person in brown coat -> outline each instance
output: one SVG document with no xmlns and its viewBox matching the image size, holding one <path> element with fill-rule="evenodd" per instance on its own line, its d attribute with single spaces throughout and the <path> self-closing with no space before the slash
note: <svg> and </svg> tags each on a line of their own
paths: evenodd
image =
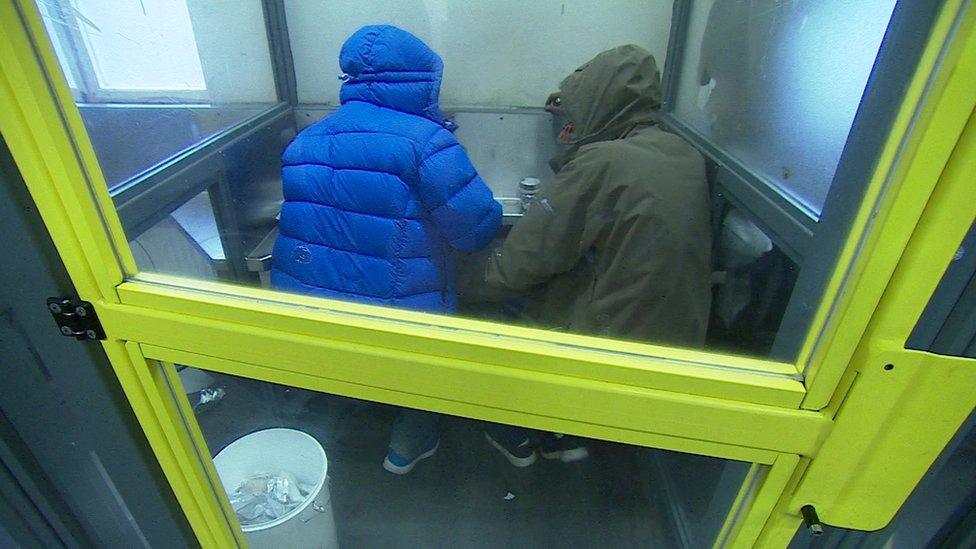
<svg viewBox="0 0 976 549">
<path fill-rule="evenodd" d="M 486 283 L 498 289 L 524 291 L 529 295 L 524 315 L 535 325 L 580 333 L 690 347 L 703 346 L 711 302 L 710 267 L 711 240 L 709 198 L 703 158 L 692 145 L 659 126 L 660 78 L 653 55 L 638 46 L 628 45 L 602 52 L 561 82 L 559 92 L 550 98 L 549 109 L 563 113 L 567 122 L 559 139 L 570 147 L 550 163 L 558 175 L 537 197 L 487 263 Z"/>
<path fill-rule="evenodd" d="M 565 117 L 566 122 L 559 139 L 569 148 L 550 162 L 556 173 L 555 180 L 538 195 L 501 245 L 490 257 L 485 270 L 485 282 L 495 289 L 527 293 L 524 317 L 531 325 L 572 332 L 687 347 L 703 346 L 711 305 L 710 260 L 711 243 L 709 197 L 703 157 L 688 142 L 660 127 L 661 84 L 654 56 L 639 46 L 625 45 L 600 53 L 562 81 L 558 92 L 551 96 L 546 108 Z M 488 426 L 488 440 L 517 466 L 534 461 L 534 452 L 526 430 Z M 586 457 L 586 449 L 578 439 L 544 434 L 540 449 L 543 456 L 570 461 Z"/>
</svg>

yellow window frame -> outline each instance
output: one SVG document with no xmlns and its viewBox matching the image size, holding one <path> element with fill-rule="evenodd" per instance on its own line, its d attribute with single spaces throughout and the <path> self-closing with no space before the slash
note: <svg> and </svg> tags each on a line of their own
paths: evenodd
<svg viewBox="0 0 976 549">
<path fill-rule="evenodd" d="M 174 362 L 359 398 L 630 443 L 770 465 L 754 494 L 740 497 L 720 538 L 731 545 L 748 545 L 796 519 L 796 508 L 783 490 L 800 487 L 803 473 L 837 428 L 837 406 L 855 386 L 858 347 L 890 281 L 973 110 L 974 12 L 963 0 L 948 1 L 938 19 L 902 105 L 802 351 L 794 364 L 618 341 L 323 300 L 137 272 L 97 160 L 33 2 L 20 0 L 0 6 L 0 127 L 81 297 L 94 303 L 109 338 L 102 344 L 193 529 L 205 546 L 224 546 L 242 542 L 222 500 L 191 488 L 212 473 L 195 426 L 172 393 L 173 380 L 165 365 Z M 965 202 L 964 189 L 952 178 L 937 187 Z M 928 216 L 924 219 L 951 233 L 960 220 Z M 911 327 L 900 326 L 894 341 L 903 341 Z M 314 365 L 324 357 L 332 359 L 328 368 Z"/>
</svg>

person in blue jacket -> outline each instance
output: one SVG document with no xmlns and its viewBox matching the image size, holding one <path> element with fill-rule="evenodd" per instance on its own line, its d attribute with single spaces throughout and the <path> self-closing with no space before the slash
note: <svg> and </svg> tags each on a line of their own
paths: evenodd
<svg viewBox="0 0 976 549">
<path fill-rule="evenodd" d="M 279 234 L 273 250 L 271 285 L 279 290 L 436 313 L 454 313 L 456 306 L 455 274 L 450 251 L 473 252 L 489 244 L 501 223 L 501 208 L 452 133 L 453 125 L 438 107 L 443 68 L 442 59 L 416 36 L 394 26 L 364 26 L 347 40 L 340 51 L 340 66 L 343 72 L 340 96 L 341 107 L 328 117 L 302 131 L 284 151 L 282 173 L 284 202 L 280 214 Z M 395 423 L 384 467 L 393 473 L 406 474 L 420 460 L 433 455 L 439 443 L 435 414 L 404 409 Z"/>
</svg>

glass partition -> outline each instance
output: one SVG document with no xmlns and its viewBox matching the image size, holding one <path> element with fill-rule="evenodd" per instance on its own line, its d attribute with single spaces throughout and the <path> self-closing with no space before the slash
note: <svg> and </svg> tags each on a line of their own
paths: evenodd
<svg viewBox="0 0 976 549">
<path fill-rule="evenodd" d="M 185 367 L 177 366 L 187 401 L 207 443 L 223 485 L 218 497 L 229 497 L 252 547 L 300 543 L 286 525 L 260 528 L 294 515 L 305 524 L 296 528 L 322 547 L 547 546 L 604 546 L 703 547 L 711 545 L 719 533 L 752 464 L 562 435 L 560 440 L 550 434 L 445 415 L 426 421 L 426 413 Z M 390 447 L 405 448 L 417 455 L 431 453 L 406 471 L 390 472 L 386 467 Z M 280 495 L 285 505 L 258 507 L 267 490 Z M 293 484 L 297 492 L 267 487 L 268 481 Z M 304 459 L 274 459 L 281 452 L 302 455 Z M 311 509 L 300 507 L 307 497 L 312 497 Z"/>
<path fill-rule="evenodd" d="M 219 280 L 332 299 L 467 317 L 606 338 L 768 357 L 803 262 L 749 204 L 727 200 L 715 183 L 714 167 L 693 145 L 662 124 L 660 72 L 670 31 L 672 2 L 471 2 L 284 3 L 287 27 L 273 32 L 258 0 L 234 4 L 173 0 L 114 11 L 65 0 L 39 2 L 70 84 L 78 92 L 84 91 L 82 58 L 113 55 L 122 33 L 153 44 L 180 36 L 181 71 L 198 66 L 205 87 L 159 103 L 94 104 L 83 94 L 78 104 L 110 185 L 181 150 L 176 160 L 115 192 L 117 207 L 140 271 Z M 677 112 L 752 168 L 815 202 L 830 180 L 891 11 L 891 2 L 870 4 L 873 11 L 844 4 L 848 20 L 864 23 L 855 48 L 838 46 L 842 28 L 813 3 L 771 4 L 755 1 L 693 5 L 679 81 Z M 269 51 L 284 52 L 290 45 L 299 104 L 265 109 L 276 101 Z M 724 65 L 716 46 L 727 35 L 740 37 L 728 43 L 751 52 Z M 100 50 L 69 39 L 79 33 L 112 34 Z M 807 53 L 818 43 L 829 56 L 815 62 Z M 792 162 L 780 171 L 767 167 L 785 154 Z M 717 111 L 722 96 L 743 108 Z M 124 66 L 129 50 L 103 67 Z M 165 30 L 182 24 L 182 34 Z M 202 105 L 190 93 L 205 94 Z"/>
<path fill-rule="evenodd" d="M 676 116 L 814 218 L 819 218 L 896 0 L 876 0 L 859 2 L 810 0 L 780 2 L 773 0 L 710 0 L 691 2 L 673 109 Z"/>
<path fill-rule="evenodd" d="M 260 2 L 210 2 L 199 0 L 145 0 L 138 2 L 119 0 L 37 0 L 45 25 L 98 155 L 109 187 L 115 188 L 154 167 L 261 112 L 277 102 L 263 13 Z"/>
</svg>

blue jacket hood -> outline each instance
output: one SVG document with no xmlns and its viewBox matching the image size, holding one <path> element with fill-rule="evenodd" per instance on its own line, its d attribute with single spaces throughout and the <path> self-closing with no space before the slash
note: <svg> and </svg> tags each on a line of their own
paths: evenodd
<svg viewBox="0 0 976 549">
<path fill-rule="evenodd" d="M 439 94 L 443 71 L 443 63 L 440 57 L 421 40 L 412 34 L 397 27 L 388 25 L 369 25 L 357 30 L 344 44 L 340 52 L 340 67 L 346 75 L 340 94 L 340 102 L 361 101 L 424 117 L 451 129 L 452 124 L 439 108 Z"/>
</svg>

